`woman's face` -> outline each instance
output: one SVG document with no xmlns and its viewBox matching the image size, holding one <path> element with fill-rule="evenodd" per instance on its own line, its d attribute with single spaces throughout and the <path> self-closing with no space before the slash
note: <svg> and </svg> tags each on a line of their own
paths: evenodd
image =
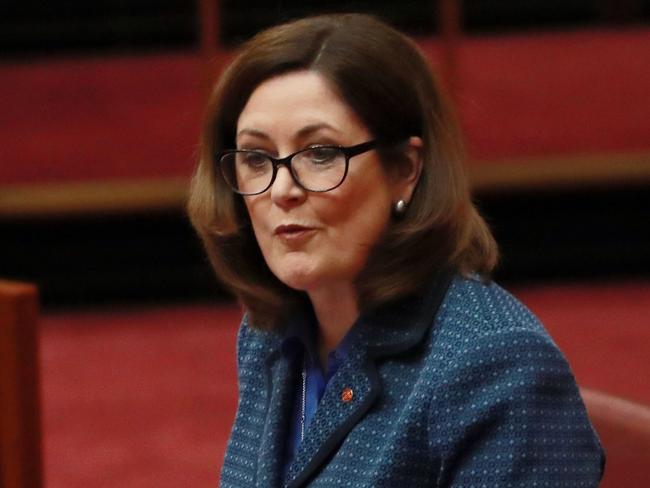
<svg viewBox="0 0 650 488">
<path fill-rule="evenodd" d="M 287 168 L 280 165 L 274 185 L 262 194 L 244 197 L 256 238 L 269 268 L 286 286 L 309 293 L 351 283 L 362 269 L 373 246 L 380 238 L 389 220 L 393 203 L 401 198 L 408 201 L 414 183 L 409 184 L 406 178 L 391 178 L 384 170 L 376 151 L 372 150 L 351 158 L 346 179 L 337 189 L 323 193 L 309 192 L 296 185 Z M 323 76 L 311 71 L 297 71 L 271 78 L 259 85 L 251 95 L 237 121 L 237 148 L 261 150 L 275 157 L 282 157 L 313 145 L 332 145 L 351 146 L 371 140 L 372 136 L 356 115 L 328 85 Z"/>
</svg>

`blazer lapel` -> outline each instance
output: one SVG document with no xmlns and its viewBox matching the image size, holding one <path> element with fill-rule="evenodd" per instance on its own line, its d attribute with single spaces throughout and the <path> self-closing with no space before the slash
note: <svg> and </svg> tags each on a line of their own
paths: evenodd
<svg viewBox="0 0 650 488">
<path fill-rule="evenodd" d="M 268 375 L 266 379 L 266 390 L 270 396 L 267 407 L 266 420 L 263 431 L 259 451 L 256 484 L 258 488 L 280 486 L 282 479 L 285 445 L 288 433 L 287 428 L 293 400 L 296 373 L 291 361 L 277 349 L 267 360 L 267 367 Z"/>
<path fill-rule="evenodd" d="M 287 475 L 287 488 L 303 486 L 340 445 L 350 431 L 367 412 L 380 394 L 380 384 L 374 361 L 366 355 L 356 354 L 351 361 L 347 361 L 334 376 L 328 385 L 314 417 L 300 445 Z"/>
</svg>

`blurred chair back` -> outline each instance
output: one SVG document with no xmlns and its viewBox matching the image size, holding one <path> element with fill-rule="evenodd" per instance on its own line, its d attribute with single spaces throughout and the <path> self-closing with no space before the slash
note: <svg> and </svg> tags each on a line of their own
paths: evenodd
<svg viewBox="0 0 650 488">
<path fill-rule="evenodd" d="M 37 289 L 33 285 L 0 280 L 0 488 L 41 488 L 43 484 L 42 467 L 38 350 L 37 329 L 38 304 Z"/>
<path fill-rule="evenodd" d="M 603 392 L 582 388 L 581 392 L 592 422 L 599 435 L 607 456 L 605 474 L 600 488 L 641 488 L 650 487 L 650 407 L 635 403 Z"/>
</svg>

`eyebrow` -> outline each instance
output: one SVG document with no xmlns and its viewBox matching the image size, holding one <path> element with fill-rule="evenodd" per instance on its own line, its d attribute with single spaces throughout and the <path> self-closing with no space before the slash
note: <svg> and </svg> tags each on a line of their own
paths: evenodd
<svg viewBox="0 0 650 488">
<path fill-rule="evenodd" d="M 298 130 L 294 136 L 295 138 L 300 139 L 304 138 L 320 130 L 327 129 L 339 133 L 341 132 L 327 123 L 322 122 L 320 123 L 310 124 Z M 244 128 L 239 131 L 236 136 L 237 139 L 244 135 L 249 135 L 265 139 L 270 139 L 269 135 L 260 130 L 252 128 Z"/>
<path fill-rule="evenodd" d="M 341 132 L 330 125 L 324 122 L 320 123 L 312 124 L 306 126 L 302 128 L 296 133 L 296 137 L 303 138 L 316 132 L 323 129 L 327 129 L 336 132 Z"/>
<path fill-rule="evenodd" d="M 245 135 L 249 135 L 262 138 L 269 139 L 269 136 L 265 133 L 264 132 L 259 130 L 245 128 L 236 133 L 236 139 L 238 139 L 242 136 Z"/>
</svg>

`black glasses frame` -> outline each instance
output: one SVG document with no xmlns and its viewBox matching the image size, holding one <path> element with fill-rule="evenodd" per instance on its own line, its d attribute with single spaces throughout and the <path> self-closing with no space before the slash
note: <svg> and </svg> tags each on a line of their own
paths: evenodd
<svg viewBox="0 0 650 488">
<path fill-rule="evenodd" d="M 252 150 L 228 150 L 220 152 L 216 155 L 216 160 L 220 167 L 221 173 L 225 181 L 234 192 L 243 195 L 257 195 L 265 192 L 272 186 L 276 178 L 279 166 L 284 165 L 288 170 L 297 186 L 306 191 L 317 193 L 323 193 L 333 190 L 342 184 L 345 180 L 347 176 L 350 158 L 371 150 L 377 146 L 377 140 L 371 140 L 366 142 L 351 146 L 324 145 L 306 148 L 295 152 L 283 158 L 276 158 L 260 151 Z M 299 154 L 316 148 L 329 148 L 339 150 L 345 157 L 345 166 L 343 175 L 340 182 L 331 188 L 324 190 L 312 190 L 301 184 L 293 170 L 291 163 L 293 158 Z M 230 154 L 236 154 L 239 153 L 256 153 L 262 155 L 267 158 L 272 162 L 273 171 L 271 179 L 268 185 L 263 190 L 256 192 L 242 192 L 237 189 L 229 182 L 221 162 L 224 157 Z"/>
</svg>

